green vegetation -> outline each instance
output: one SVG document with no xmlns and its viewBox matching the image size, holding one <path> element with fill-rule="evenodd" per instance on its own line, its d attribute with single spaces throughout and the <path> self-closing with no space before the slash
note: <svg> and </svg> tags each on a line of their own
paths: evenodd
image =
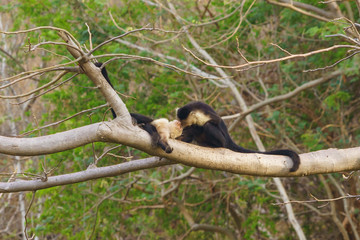
<svg viewBox="0 0 360 240">
<path fill-rule="evenodd" d="M 296 234 L 288 220 L 284 206 L 272 205 L 281 201 L 276 198 L 279 194 L 271 179 L 245 176 L 211 170 L 197 169 L 177 186 L 177 181 L 164 182 L 189 171 L 190 167 L 173 165 L 126 174 L 119 176 L 37 191 L 28 218 L 28 233 L 34 233 L 41 239 L 176 239 L 186 235 L 188 239 L 224 239 L 225 235 L 208 231 L 189 231 L 189 223 L 186 214 L 190 215 L 195 223 L 223 227 L 244 239 L 297 239 Z M 339 44 L 349 44 L 339 37 L 324 37 L 333 34 L 344 33 L 345 21 L 326 22 L 262 1 L 245 1 L 242 12 L 238 11 L 225 19 L 211 24 L 201 25 L 214 17 L 218 19 L 232 13 L 242 1 L 212 1 L 206 11 L 207 1 L 172 1 L 182 19 L 180 23 L 169 12 L 166 2 L 150 1 L 105 1 L 79 0 L 66 1 L 50 0 L 38 2 L 21 0 L 0 5 L 0 12 L 12 14 L 12 31 L 42 26 L 51 26 L 66 29 L 89 49 L 90 45 L 86 22 L 90 28 L 94 47 L 111 37 L 146 26 L 159 28 L 165 31 L 142 31 L 127 36 L 121 39 L 150 50 L 140 50 L 115 41 L 94 52 L 94 56 L 113 53 L 142 56 L 172 65 L 190 72 L 190 65 L 216 76 L 216 70 L 194 59 L 184 48 L 189 49 L 202 59 L 182 29 L 185 24 L 191 36 L 221 65 L 233 66 L 245 63 L 242 53 L 248 61 L 267 60 L 289 56 L 280 47 L 293 54 L 306 53 Z M 340 69 L 343 73 L 324 83 L 300 93 L 296 97 L 261 108 L 252 114 L 259 134 L 268 149 L 291 148 L 301 153 L 336 147 L 341 149 L 360 145 L 359 114 L 359 57 L 355 56 L 331 68 L 309 72 L 304 71 L 328 66 L 345 57 L 348 49 L 337 49 L 308 57 L 263 65 L 243 71 L 224 69 L 241 92 L 249 107 L 261 100 L 290 92 L 297 87 Z M 175 118 L 175 108 L 189 101 L 199 99 L 210 104 L 223 116 L 241 112 L 229 88 L 218 87 L 208 80 L 147 61 L 124 58 L 111 62 L 106 66 L 115 88 L 130 111 L 157 117 Z M 26 114 L 30 123 L 25 127 L 20 128 L 22 133 L 106 103 L 104 98 L 86 76 L 81 75 L 37 100 L 41 110 L 29 109 Z M 23 161 L 24 172 L 42 175 L 43 168 L 53 169 L 52 176 L 85 170 L 94 160 L 94 150 L 97 157 L 114 144 L 97 143 L 72 150 Z M 319 215 L 316 211 L 330 213 L 331 205 L 315 210 L 301 204 L 293 204 L 295 215 L 309 239 L 337 239 L 341 237 L 331 215 Z M 24 66 L 35 68 L 68 62 L 71 57 L 64 46 L 46 45 L 30 54 L 21 48 L 12 51 L 17 60 Z M 290 198 L 296 200 L 308 200 L 311 193 L 318 198 L 330 198 L 319 176 L 282 179 Z M 73 118 L 56 126 L 35 132 L 32 136 L 44 135 L 71 129 L 111 118 L 111 112 L 106 107 Z M 98 162 L 98 167 L 119 164 L 131 156 L 135 159 L 148 156 L 138 150 L 122 146 Z M 235 141 L 244 147 L 255 149 L 254 143 L 244 120 L 230 132 Z M 26 34 L 22 43 L 34 45 L 42 41 L 60 41 L 56 31 L 44 30 Z M 355 180 L 344 180 L 336 174 L 337 182 L 350 194 L 356 194 L 360 188 Z M 10 59 L 6 59 L 10 76 L 22 71 L 17 64 Z M 49 82 L 56 74 L 40 78 L 40 86 Z M 157 53 L 184 61 L 189 65 L 161 57 Z M 356 225 L 360 221 L 358 213 L 351 213 Z M 330 183 L 335 197 L 340 195 L 335 185 Z M 1 239 L 11 239 L 15 235 L 0 234 Z M 348 9 L 344 4 L 339 6 L 346 16 Z M 352 18 L 359 21 L 359 14 L 354 10 Z M 342 209 L 344 204 L 339 201 L 335 211 Z M 27 204 L 31 199 L 33 193 L 26 193 Z M 356 9 L 355 2 L 349 1 L 350 9 Z M 175 190 L 168 194 L 163 193 L 176 186 Z M 98 60 L 104 62 L 112 58 L 105 57 Z M 316 7 L 325 8 L 323 4 L 315 3 Z M 110 12 L 119 28 L 111 21 Z M 181 210 L 180 201 L 188 212 Z M 355 202 L 347 202 L 353 207 L 357 206 Z M 34 112 L 40 116 L 34 121 Z M 0 115 L 0 125 L 5 121 Z M 312 5 L 314 1 L 302 1 Z M 340 222 L 345 219 L 339 213 Z M 4 164 L 11 166 L 7 159 Z M 65 79 L 73 75 L 68 73 Z"/>
</svg>

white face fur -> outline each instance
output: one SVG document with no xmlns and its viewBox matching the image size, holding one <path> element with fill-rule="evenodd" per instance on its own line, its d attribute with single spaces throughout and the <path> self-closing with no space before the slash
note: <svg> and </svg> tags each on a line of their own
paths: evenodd
<svg viewBox="0 0 360 240">
<path fill-rule="evenodd" d="M 156 127 L 156 129 L 159 134 L 162 140 L 163 139 L 168 139 L 170 135 L 169 124 L 169 123 L 168 119 L 164 118 L 159 118 L 161 119 L 157 119 L 151 122 L 152 125 Z"/>
<path fill-rule="evenodd" d="M 182 121 L 182 126 L 185 127 L 193 125 L 203 126 L 204 124 L 210 120 L 210 117 L 205 114 L 201 111 L 197 110 L 198 111 L 192 111 L 186 119 Z"/>
<path fill-rule="evenodd" d="M 175 138 L 180 136 L 182 133 L 181 123 L 177 120 L 174 120 L 170 122 L 165 118 L 160 118 L 162 119 L 157 119 L 152 122 L 151 124 L 156 127 L 157 130 L 161 138 L 162 139 L 166 139 L 170 138 L 175 139 Z"/>
<path fill-rule="evenodd" d="M 182 134 L 182 129 L 180 121 L 176 120 L 172 120 L 174 121 L 169 122 L 169 124 L 170 138 L 174 139 L 178 137 Z"/>
</svg>

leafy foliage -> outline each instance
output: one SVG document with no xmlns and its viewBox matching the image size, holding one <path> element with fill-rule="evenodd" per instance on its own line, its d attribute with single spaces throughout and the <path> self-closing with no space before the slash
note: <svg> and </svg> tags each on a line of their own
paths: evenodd
<svg viewBox="0 0 360 240">
<path fill-rule="evenodd" d="M 277 192 L 270 179 L 265 179 L 197 169 L 168 195 L 163 193 L 177 185 L 176 181 L 164 182 L 188 171 L 187 166 L 171 166 L 157 169 L 146 170 L 110 178 L 38 191 L 35 205 L 30 209 L 31 230 L 41 239 L 174 239 L 183 236 L 190 228 L 186 215 L 179 206 L 180 201 L 196 223 L 223 227 L 245 239 L 290 239 L 296 237 L 287 222 L 283 208 L 275 205 Z M 85 22 L 90 26 L 93 46 L 127 31 L 147 26 L 160 28 L 165 31 L 142 31 L 121 39 L 150 50 L 132 48 L 119 42 L 108 44 L 95 52 L 94 56 L 111 53 L 134 55 L 146 57 L 190 71 L 190 65 L 212 74 L 217 74 L 215 69 L 205 65 L 188 55 L 183 46 L 198 54 L 182 30 L 183 24 L 200 45 L 222 65 L 235 65 L 245 62 L 238 49 L 249 61 L 280 58 L 289 54 L 269 43 L 274 43 L 293 54 L 303 53 L 343 43 L 342 39 L 325 37 L 343 31 L 343 24 L 336 22 L 322 22 L 285 8 L 275 7 L 264 1 L 245 1 L 242 12 L 234 11 L 242 3 L 234 1 L 212 1 L 207 8 L 204 1 L 172 1 L 182 19 L 180 24 L 159 1 L 119 1 L 115 4 L 110 1 L 68 1 L 50 0 L 38 2 L 21 0 L 0 6 L 0 12 L 15 13 L 20 17 L 14 19 L 12 29 L 16 30 L 48 25 L 68 30 L 84 45 L 90 49 L 89 35 Z M 268 148 L 296 148 L 300 152 L 313 151 L 331 147 L 347 147 L 359 145 L 359 95 L 358 56 L 323 71 L 303 72 L 305 70 L 329 66 L 349 54 L 343 49 L 311 56 L 307 58 L 265 65 L 242 72 L 226 69 L 227 73 L 242 91 L 249 106 L 263 99 L 280 95 L 336 69 L 346 69 L 343 75 L 304 92 L 292 99 L 271 105 L 252 114 L 258 126 L 258 130 Z M 223 115 L 240 112 L 229 89 L 217 87 L 209 81 L 143 60 L 131 60 L 125 58 L 110 62 L 106 67 L 115 87 L 131 112 L 137 112 L 154 117 L 175 118 L 174 109 L 192 100 L 199 99 L 211 104 Z M 89 79 L 80 74 L 70 82 L 42 97 L 43 109 L 39 125 L 61 120 L 86 109 L 91 109 L 106 102 Z M 108 148 L 110 144 L 97 143 L 90 145 L 28 161 L 25 166 L 27 172 L 41 175 L 44 169 L 54 169 L 54 175 L 85 170 L 94 160 L 94 155 L 99 156 Z M 337 239 L 340 235 L 334 231 L 324 233 L 323 228 L 336 228 L 329 215 L 314 216 L 305 205 L 295 206 L 299 218 L 309 238 Z M 289 179 L 283 180 L 292 199 L 306 199 L 309 193 L 316 193 L 317 197 L 327 197 L 324 187 L 316 176 L 303 179 Z M 30 54 L 19 50 L 18 57 L 25 63 L 36 56 L 36 65 L 67 62 L 70 56 L 64 46 L 50 45 L 43 50 Z M 75 128 L 110 118 L 110 114 L 105 107 L 69 120 L 56 126 L 32 134 L 49 134 Z M 127 156 L 141 157 L 145 154 L 123 146 L 113 151 L 99 162 L 98 166 L 109 166 L 125 161 Z M 26 34 L 27 43 L 36 44 L 41 41 L 59 41 L 56 31 L 44 30 Z M 236 142 L 247 148 L 255 147 L 243 121 L 231 133 Z M 223 239 L 225 236 L 207 231 L 195 231 L 188 234 L 188 239 Z M 160 53 L 183 61 L 188 65 L 159 56 L 150 52 Z M 48 83 L 54 76 L 40 78 L 40 86 Z M 229 15 L 226 19 L 208 24 L 200 24 Z M 31 121 L 26 130 L 34 129 L 38 126 Z M 348 189 L 358 189 L 357 184 L 352 181 Z M 321 8 L 322 4 L 303 1 Z M 119 28 L 112 22 L 108 12 L 112 15 Z M 241 19 L 240 27 L 232 34 Z M 246 19 L 240 18 L 248 11 Z M 103 62 L 110 58 L 97 59 Z M 31 109 L 26 115 L 32 116 Z M 330 205 L 325 209 L 330 212 Z"/>
</svg>

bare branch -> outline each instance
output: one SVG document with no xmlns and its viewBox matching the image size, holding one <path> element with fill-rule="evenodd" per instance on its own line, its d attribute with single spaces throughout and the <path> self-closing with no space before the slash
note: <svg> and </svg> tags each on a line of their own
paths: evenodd
<svg viewBox="0 0 360 240">
<path fill-rule="evenodd" d="M 226 88 L 228 86 L 221 82 L 222 78 L 208 73 L 187 62 L 177 58 L 170 56 L 168 56 L 158 52 L 156 52 L 148 48 L 142 47 L 129 42 L 122 39 L 117 39 L 116 41 L 121 43 L 127 46 L 132 48 L 137 49 L 140 51 L 144 51 L 149 53 L 155 56 L 157 56 L 161 58 L 167 59 L 171 61 L 176 62 L 190 68 L 194 73 L 196 75 L 201 76 L 201 78 L 207 78 L 211 82 L 217 86 L 222 88 Z"/>
<path fill-rule="evenodd" d="M 136 29 L 132 30 L 124 33 L 118 36 L 113 37 L 103 42 L 87 53 L 87 56 L 89 56 L 93 53 L 98 49 L 107 44 L 113 41 L 124 37 L 128 35 L 136 32 L 145 31 L 158 31 L 170 33 L 169 32 L 175 33 L 173 32 L 178 33 L 178 31 L 168 31 L 161 29 L 153 27 L 152 28 L 146 27 L 142 27 L 144 28 Z"/>
<path fill-rule="evenodd" d="M 33 76 L 41 74 L 45 72 L 52 71 L 65 70 L 69 69 L 65 66 L 69 65 L 74 64 L 81 60 L 82 58 L 83 57 L 79 57 L 79 58 L 69 62 L 62 64 L 60 64 L 53 66 L 45 68 L 32 70 L 30 71 L 24 72 L 8 78 L 1 79 L 0 82 L 8 81 L 22 77 L 20 80 L 24 80 L 24 79 L 33 77 Z M 75 68 L 68 68 L 71 69 L 75 72 Z M 21 77 L 24 75 L 27 75 L 30 74 L 30 76 L 27 76 Z"/>
<path fill-rule="evenodd" d="M 110 60 L 113 61 L 119 59 L 127 59 L 138 60 L 149 61 L 164 67 L 177 71 L 181 72 L 198 77 L 203 78 L 207 78 L 203 76 L 196 74 L 192 72 L 187 71 L 174 65 L 169 64 L 161 62 L 149 57 L 144 57 L 136 55 L 122 54 L 104 54 L 102 55 L 98 55 L 90 59 L 96 59 L 104 57 L 114 57 Z"/>
<path fill-rule="evenodd" d="M 118 146 L 115 146 L 111 148 L 110 148 L 103 153 L 100 157 L 96 158 L 94 164 L 97 165 L 97 163 L 111 151 L 117 148 L 121 147 L 121 145 L 116 145 Z"/>
<path fill-rule="evenodd" d="M 322 199 L 316 198 L 315 196 L 311 195 L 314 199 L 312 200 L 294 200 L 286 202 L 279 203 L 275 203 L 272 205 L 283 205 L 289 203 L 311 203 L 326 202 L 337 201 L 341 200 L 354 198 L 356 199 L 360 198 L 360 195 L 353 195 L 347 194 L 347 195 L 334 198 Z"/>
<path fill-rule="evenodd" d="M 214 19 L 207 21 L 209 22 L 205 22 L 194 24 L 191 23 L 187 26 L 196 27 L 200 27 L 214 24 L 227 19 L 228 18 L 234 15 L 235 13 L 240 12 L 243 7 L 244 4 L 242 3 L 231 12 L 228 14 L 222 17 L 216 19 L 215 17 Z M 243 2 L 245 2 L 244 0 Z"/>
<path fill-rule="evenodd" d="M 356 240 L 360 240 L 359 232 L 356 225 L 352 219 L 351 215 L 349 208 L 349 203 L 347 198 L 344 198 L 343 201 L 343 205 L 345 213 L 345 215 L 349 222 Z M 333 176 L 329 175 L 328 176 L 328 177 L 333 184 L 338 190 L 340 194 L 345 195 L 345 193 L 342 188 L 339 184 L 334 178 Z M 357 199 L 359 199 L 360 195 L 359 194 Z"/>
<path fill-rule="evenodd" d="M 350 37 L 343 34 L 333 34 L 331 35 L 325 35 L 325 37 L 341 37 L 345 39 L 345 40 L 354 44 L 357 45 L 359 44 L 359 41 L 356 39 Z"/>
<path fill-rule="evenodd" d="M 89 40 L 90 50 L 94 49 L 93 48 L 92 41 L 92 36 L 90 28 L 88 24 L 86 22 L 85 24 L 87 27 L 88 32 L 89 36 Z"/>
<path fill-rule="evenodd" d="M 1 86 L 0 89 L 3 89 L 11 86 L 12 85 L 13 85 L 21 81 L 31 78 L 35 77 L 35 76 L 43 74 L 42 72 L 35 72 L 37 73 L 33 73 L 23 77 L 16 79 L 16 80 L 9 83 Z M 10 78 L 5 78 L 7 79 L 1 79 L 0 82 L 3 82 L 11 80 Z M 16 78 L 14 77 L 16 76 L 12 77 L 12 78 Z M 19 73 L 18 77 L 20 75 Z M 21 74 L 24 75 L 26 74 Z"/>
<path fill-rule="evenodd" d="M 79 74 L 74 74 L 74 75 L 63 81 L 44 91 L 37 95 L 32 96 L 27 99 L 26 99 L 23 101 L 16 103 L 12 103 L 10 104 L 18 105 L 22 104 L 28 101 L 33 100 L 51 91 L 68 82 L 77 76 Z M 37 90 L 39 90 L 38 88 Z"/>
<path fill-rule="evenodd" d="M 101 105 L 93 108 L 84 110 L 77 113 L 62 120 L 55 122 L 52 123 L 41 127 L 39 127 L 30 131 L 23 133 L 16 137 L 20 137 L 25 136 L 40 130 L 51 127 L 55 126 L 68 120 L 76 117 L 82 114 L 96 110 L 101 108 L 106 107 L 108 106 L 107 102 L 106 104 Z"/>
<path fill-rule="evenodd" d="M 89 143 L 104 140 L 104 139 L 98 131 L 105 130 L 103 124 L 104 123 L 97 123 L 95 124 L 89 125 L 67 131 L 54 134 L 46 136 L 31 138 L 24 138 L 8 137 L 0 136 L 0 153 L 13 155 L 24 156 L 28 156 L 41 155 L 49 153 L 54 153 L 59 152 L 88 144 Z"/>
<path fill-rule="evenodd" d="M 298 87 L 292 91 L 285 94 L 276 96 L 277 97 L 270 98 L 258 103 L 251 106 L 245 111 L 244 112 L 231 115 L 222 117 L 225 120 L 236 118 L 238 118 L 229 128 L 230 130 L 240 121 L 247 115 L 267 105 L 289 99 L 295 96 L 301 92 L 325 82 L 330 80 L 335 77 L 343 73 L 340 69 L 328 75 L 322 77 L 318 79 L 313 80 Z"/>
<path fill-rule="evenodd" d="M 278 1 L 270 0 L 266 0 L 271 4 L 272 4 L 288 8 L 298 12 L 307 16 L 309 16 L 319 20 L 327 22 L 334 18 L 339 17 L 338 15 L 334 16 L 330 14 L 324 10 L 317 8 L 311 5 L 294 1 L 290 0 L 282 0 Z M 315 13 L 308 12 L 311 11 Z"/>
<path fill-rule="evenodd" d="M 343 58 L 328 66 L 320 68 L 312 69 L 305 70 L 302 72 L 312 72 L 322 70 L 324 70 L 335 67 L 338 64 L 344 61 L 349 59 L 355 55 L 360 53 L 360 51 L 355 51 L 354 53 L 350 54 L 350 55 Z"/>
<path fill-rule="evenodd" d="M 175 149 L 171 154 L 167 154 L 159 148 L 153 148 L 151 144 L 151 138 L 146 132 L 136 127 L 129 129 L 129 127 L 119 128 L 118 124 L 113 121 L 111 122 L 98 123 L 64 132 L 46 136 L 30 138 L 18 138 L 4 137 L 0 136 L 0 152 L 5 154 L 18 155 L 37 155 L 53 153 L 75 148 L 92 142 L 101 141 L 115 142 L 139 149 L 151 155 L 164 157 L 186 165 L 191 166 L 208 169 L 221 170 L 240 174 L 266 176 L 303 176 L 313 174 L 335 172 L 348 171 L 360 169 L 360 162 L 359 155 L 360 147 L 345 149 L 330 149 L 309 153 L 301 154 L 301 164 L 299 169 L 295 172 L 289 173 L 289 169 L 292 165 L 291 159 L 285 156 L 277 156 L 258 154 L 247 154 L 234 152 L 230 150 L 221 148 L 206 148 L 170 139 L 169 144 Z"/>
<path fill-rule="evenodd" d="M 288 56 L 275 59 L 268 60 L 264 60 L 249 62 L 244 64 L 233 66 L 228 66 L 212 64 L 205 61 L 196 56 L 193 52 L 188 49 L 184 47 L 184 50 L 188 52 L 195 58 L 204 64 L 208 66 L 219 68 L 232 69 L 239 69 L 251 66 L 253 65 L 266 64 L 274 63 L 299 58 L 304 58 L 317 54 L 334 50 L 340 48 L 348 48 L 356 50 L 360 50 L 360 47 L 352 45 L 335 45 L 328 48 L 326 48 L 302 54 L 295 54 Z"/>
<path fill-rule="evenodd" d="M 349 236 L 347 232 L 347 231 L 338 217 L 337 210 L 337 208 L 334 201 L 330 201 L 331 215 L 332 218 L 334 222 L 338 228 L 342 235 L 344 240 L 350 240 Z M 333 198 L 333 195 L 331 187 L 329 185 L 328 181 L 326 180 L 324 175 L 319 175 L 319 178 L 324 186 L 326 192 L 329 197 L 329 198 Z"/>
<path fill-rule="evenodd" d="M 282 48 L 277 44 L 273 43 L 271 43 L 269 44 L 278 48 L 282 51 L 284 52 L 290 56 L 293 55 L 291 53 L 286 50 Z"/>
<path fill-rule="evenodd" d="M 67 74 L 67 72 L 63 71 L 53 80 L 42 86 L 24 94 L 12 96 L 8 96 L 0 95 L 0 98 L 5 99 L 14 99 L 28 96 L 45 88 L 52 85 L 53 84 L 60 80 L 63 76 Z"/>
<path fill-rule="evenodd" d="M 184 205 L 183 202 L 178 199 L 174 198 L 180 210 L 190 227 L 190 229 L 180 238 L 183 239 L 187 236 L 193 231 L 198 231 L 202 230 L 203 231 L 218 232 L 225 235 L 229 237 L 229 239 L 233 239 L 233 240 L 237 239 L 234 233 L 230 230 L 226 228 L 216 226 L 208 224 L 200 224 L 196 223 L 191 215 Z"/>
<path fill-rule="evenodd" d="M 73 50 L 81 51 L 78 47 L 71 45 L 61 42 L 45 41 L 47 42 L 42 42 L 32 46 L 30 44 L 29 47 L 29 53 L 30 51 L 34 51 L 39 47 L 45 45 L 57 45 L 69 47 L 75 49 Z"/>
<path fill-rule="evenodd" d="M 45 29 L 50 30 L 54 30 L 62 32 L 65 32 L 68 36 L 72 37 L 71 38 L 75 43 L 79 50 L 80 48 L 81 50 L 81 45 L 71 33 L 64 29 L 51 26 L 39 26 L 41 27 L 31 28 L 33 29 L 21 30 L 12 32 L 2 31 L 0 29 L 0 33 L 7 34 L 7 35 L 18 34 L 27 33 L 31 32 Z"/>
<path fill-rule="evenodd" d="M 226 37 L 222 36 L 220 41 L 216 42 L 216 43 L 206 47 L 208 48 L 212 48 L 227 41 L 235 35 L 238 31 L 243 21 L 249 13 L 256 1 L 257 0 L 253 0 L 249 7 L 248 8 L 245 13 L 240 15 L 240 18 L 238 23 L 234 30 L 232 30 L 230 34 L 227 36 Z M 241 8 L 240 13 L 243 9 L 243 7 L 246 1 L 244 0 L 241 5 Z"/>
<path fill-rule="evenodd" d="M 167 183 L 169 182 L 175 182 L 173 183 L 172 183 L 172 187 L 170 189 L 166 189 L 168 190 L 162 192 L 161 197 L 163 198 L 177 189 L 178 189 L 182 182 L 183 181 L 189 176 L 191 175 L 196 168 L 192 167 L 185 173 L 181 174 L 181 175 L 163 182 L 161 184 Z"/>
<path fill-rule="evenodd" d="M 24 180 L 19 180 L 15 182 L 5 183 L 0 183 L 0 192 L 12 192 L 27 191 L 31 191 L 48 188 L 52 187 L 77 183 L 91 180 L 100 178 L 116 176 L 130 172 L 151 168 L 158 167 L 166 165 L 173 164 L 173 162 L 168 160 L 156 158 L 146 158 L 148 159 L 135 160 L 115 165 L 105 167 L 88 169 L 84 171 L 57 176 L 51 176 L 47 178 L 47 181 L 35 180 L 26 181 Z"/>
<path fill-rule="evenodd" d="M 31 200 L 27 210 L 26 209 L 25 220 L 25 227 L 24 232 L 26 239 L 29 239 L 28 235 L 27 230 L 27 224 L 28 226 L 27 218 L 28 214 L 33 203 L 35 198 L 36 191 L 33 191 Z M 35 235 L 34 233 L 33 235 L 30 239 L 34 239 Z"/>
<path fill-rule="evenodd" d="M 202 78 L 206 78 L 211 82 L 217 86 L 223 88 L 228 87 L 221 82 L 216 81 L 218 80 L 221 81 L 222 78 L 205 72 L 192 64 L 183 60 L 176 58 L 172 56 L 165 55 L 159 52 L 157 52 L 152 49 L 151 49 L 131 43 L 122 39 L 115 39 L 115 41 L 125 45 L 128 47 L 149 53 L 150 54 L 158 57 L 164 59 L 175 62 L 179 64 L 181 64 L 191 69 L 195 75 L 200 77 Z M 102 30 L 103 29 L 97 29 L 104 34 L 108 34 Z M 121 29 L 119 26 L 118 27 L 116 23 L 113 19 L 113 21 L 117 28 Z M 113 37 L 110 38 L 113 39 Z"/>
<path fill-rule="evenodd" d="M 131 117 L 124 103 L 121 99 L 116 93 L 114 89 L 108 84 L 104 77 L 101 73 L 100 69 L 96 67 L 93 63 L 89 62 L 90 58 L 89 58 L 91 50 L 86 56 L 84 53 L 80 53 L 76 51 L 71 48 L 66 48 L 73 56 L 75 58 L 85 60 L 80 62 L 80 65 L 85 74 L 91 79 L 98 88 L 106 100 L 111 106 L 117 115 L 118 119 L 122 119 L 123 123 L 129 126 L 132 125 Z M 68 36 L 64 32 L 60 32 L 59 34 L 62 39 L 69 44 L 74 44 Z M 96 50 L 96 47 L 92 50 Z"/>
</svg>

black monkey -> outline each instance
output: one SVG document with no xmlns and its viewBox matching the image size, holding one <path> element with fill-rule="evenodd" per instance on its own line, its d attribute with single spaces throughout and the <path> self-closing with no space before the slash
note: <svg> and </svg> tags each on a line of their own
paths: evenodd
<svg viewBox="0 0 360 240">
<path fill-rule="evenodd" d="M 246 149 L 234 143 L 229 134 L 226 125 L 219 115 L 208 105 L 202 102 L 196 101 L 185 105 L 177 110 L 177 116 L 180 121 L 183 128 L 183 132 L 179 140 L 190 143 L 194 141 L 201 146 L 216 148 L 221 147 L 229 149 L 233 151 L 244 153 L 259 153 L 273 155 L 284 155 L 290 157 L 293 162 L 293 166 L 291 167 L 290 172 L 294 172 L 299 168 L 300 162 L 300 158 L 298 154 L 291 150 L 285 149 L 262 152 Z"/>
<path fill-rule="evenodd" d="M 180 122 L 176 120 L 170 122 L 165 118 L 155 119 L 155 120 L 149 117 L 136 113 L 130 113 L 132 119 L 139 127 L 148 132 L 151 137 L 153 146 L 157 146 L 163 149 L 166 153 L 170 153 L 174 150 L 168 145 L 168 139 L 170 138 L 174 139 L 180 136 L 182 132 L 182 130 Z M 102 63 L 96 61 L 95 65 L 101 69 L 102 74 L 111 87 L 114 88 L 108 76 L 106 68 L 102 67 Z M 113 109 L 111 107 L 111 111 L 114 119 L 117 117 Z"/>
</svg>

